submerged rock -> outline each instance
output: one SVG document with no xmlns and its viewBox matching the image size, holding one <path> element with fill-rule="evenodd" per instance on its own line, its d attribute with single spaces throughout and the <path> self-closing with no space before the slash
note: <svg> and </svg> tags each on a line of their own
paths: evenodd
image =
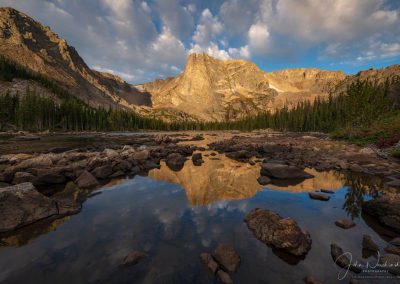
<svg viewBox="0 0 400 284">
<path fill-rule="evenodd" d="M 357 225 L 351 220 L 347 219 L 340 219 L 336 221 L 335 220 L 335 225 L 344 229 L 348 229 L 353 227 Z"/>
<path fill-rule="evenodd" d="M 379 222 L 399 232 L 400 232 L 400 194 L 386 194 L 375 199 L 365 202 L 362 206 L 362 211 L 377 218 Z"/>
<path fill-rule="evenodd" d="M 331 255 L 334 262 L 339 266 L 343 268 L 347 268 L 352 271 L 356 273 L 360 273 L 362 270 L 360 267 L 354 266 L 351 262 L 349 258 L 345 253 L 344 255 L 343 249 L 336 244 L 331 244 Z"/>
<path fill-rule="evenodd" d="M 76 180 L 75 182 L 78 186 L 78 187 L 83 189 L 97 186 L 99 184 L 97 179 L 91 174 L 87 171 L 83 171 L 80 175 Z"/>
<path fill-rule="evenodd" d="M 213 258 L 209 253 L 201 253 L 200 256 L 201 261 L 215 274 L 218 269 L 219 269 L 219 265 Z"/>
<path fill-rule="evenodd" d="M 324 201 L 328 201 L 330 198 L 331 197 L 325 194 L 313 192 L 310 192 L 309 195 L 310 198 L 316 200 Z"/>
<path fill-rule="evenodd" d="M 0 223 L 0 232 L 10 231 L 48 217 L 58 214 L 57 205 L 55 201 L 43 195 L 36 190 L 32 183 L 22 183 L 17 185 L 6 187 L 0 189 L 0 210 L 1 214 Z"/>
<path fill-rule="evenodd" d="M 136 251 L 134 251 L 130 253 L 124 258 L 123 265 L 126 266 L 136 265 L 138 263 L 147 256 L 144 252 Z"/>
<path fill-rule="evenodd" d="M 303 170 L 302 169 L 295 166 L 285 165 L 287 164 L 274 163 L 266 162 L 268 163 L 264 163 L 260 166 L 262 167 L 260 173 L 263 176 L 267 176 L 272 178 L 281 179 L 306 179 L 314 177 L 312 175 L 307 173 Z"/>
<path fill-rule="evenodd" d="M 186 160 L 186 158 L 180 154 L 178 153 L 172 153 L 168 155 L 166 159 L 166 165 L 171 169 L 174 171 L 178 171 L 182 169 Z"/>
<path fill-rule="evenodd" d="M 256 238 L 266 244 L 285 251 L 296 256 L 301 256 L 307 253 L 311 248 L 311 238 L 309 232 L 303 232 L 296 222 L 290 218 L 283 218 L 277 213 L 265 209 L 255 208 L 246 216 L 245 221 L 249 229 L 252 231 Z"/>
<path fill-rule="evenodd" d="M 221 265 L 223 269 L 229 272 L 235 272 L 238 267 L 240 263 L 240 257 L 233 247 L 229 245 L 225 244 L 221 244 L 216 248 L 212 254 L 212 255 L 217 262 Z"/>
</svg>

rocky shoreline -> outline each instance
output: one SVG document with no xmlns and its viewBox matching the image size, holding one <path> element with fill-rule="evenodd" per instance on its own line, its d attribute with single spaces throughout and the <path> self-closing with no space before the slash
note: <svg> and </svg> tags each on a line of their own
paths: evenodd
<svg viewBox="0 0 400 284">
<path fill-rule="evenodd" d="M 160 167 L 160 161 L 165 160 L 168 167 L 178 172 L 191 155 L 195 166 L 201 166 L 203 159 L 201 152 L 207 148 L 226 155 L 227 157 L 241 162 L 261 165 L 259 182 L 265 185 L 276 180 L 293 180 L 297 181 L 313 177 L 304 172 L 304 168 L 313 168 L 319 171 L 329 170 L 346 171 L 382 177 L 389 186 L 396 188 L 400 182 L 400 164 L 392 160 L 384 159 L 369 148 L 362 148 L 343 142 L 330 140 L 327 136 L 320 134 L 307 135 L 254 132 L 250 133 L 240 133 L 234 132 L 220 140 L 217 133 L 176 133 L 164 134 L 144 133 L 133 136 L 99 133 L 86 133 L 89 137 L 102 142 L 81 148 L 71 149 L 62 145 L 50 149 L 44 153 L 26 153 L 8 154 L 0 156 L 0 186 L 4 188 L 25 183 L 30 183 L 46 194 L 57 196 L 51 188 L 64 188 L 63 192 L 70 195 L 73 191 L 81 193 L 73 196 L 81 196 L 79 200 L 75 200 L 78 204 L 82 202 L 82 192 L 89 194 L 103 181 L 123 176 L 133 176 L 139 174 L 146 174 L 149 170 Z M 27 137 L 34 136 L 22 132 L 17 141 L 31 141 Z M 40 140 L 41 136 L 35 136 L 33 140 Z M 79 207 L 76 203 L 73 207 Z"/>
<path fill-rule="evenodd" d="M 313 168 L 319 171 L 334 170 L 381 177 L 386 184 L 394 189 L 391 193 L 367 202 L 363 205 L 363 212 L 376 217 L 380 223 L 396 231 L 400 230 L 400 213 L 396 186 L 400 179 L 400 165 L 397 161 L 385 159 L 368 148 L 361 148 L 344 142 L 334 141 L 323 135 L 278 134 L 254 133 L 232 133 L 221 135 L 217 133 L 198 133 L 140 134 L 133 136 L 103 134 L 94 136 L 100 140 L 105 135 L 111 140 L 101 140 L 101 143 L 73 149 L 60 145 L 44 152 L 28 153 L 7 154 L 0 156 L 0 210 L 4 212 L 0 225 L 0 233 L 7 233 L 45 219 L 52 220 L 77 213 L 81 210 L 82 204 L 98 188 L 106 181 L 125 176 L 145 175 L 152 169 L 159 168 L 161 159 L 172 171 L 180 171 L 186 162 L 201 168 L 205 157 L 200 153 L 205 150 L 212 150 L 238 161 L 260 167 L 259 183 L 264 185 L 281 180 L 296 183 L 313 176 L 305 172 L 305 168 Z M 293 232 L 293 246 L 288 248 L 286 242 L 284 249 L 295 255 L 305 255 L 311 246 L 311 237 L 299 228 L 294 220 L 282 218 L 275 213 L 263 210 L 255 220 L 250 213 L 246 218 L 246 223 L 257 238 L 266 244 L 279 249 L 283 248 L 280 242 L 287 241 L 285 237 L 276 239 L 270 236 L 276 231 Z M 310 199 L 329 201 L 330 191 L 310 193 Z M 265 223 L 267 219 L 264 215 L 277 215 L 275 223 Z M 342 226 L 339 219 L 341 228 L 350 228 L 354 226 Z M 290 226 L 285 226 L 288 221 Z"/>
</svg>

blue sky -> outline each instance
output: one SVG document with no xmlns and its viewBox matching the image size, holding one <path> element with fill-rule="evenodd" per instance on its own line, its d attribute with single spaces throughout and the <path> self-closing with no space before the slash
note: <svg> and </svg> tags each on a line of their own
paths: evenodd
<svg viewBox="0 0 400 284">
<path fill-rule="evenodd" d="M 377 68 L 400 63 L 400 0 L 394 0 L 183 0 L 0 0 L 0 6 L 10 6 L 19 10 L 48 26 L 75 47 L 86 62 L 92 68 L 117 74 L 132 83 L 140 83 L 179 74 L 184 67 L 187 55 L 193 52 L 205 52 L 220 59 L 239 58 L 253 61 L 264 71 L 271 71 L 294 67 L 314 67 L 333 70 L 342 70 L 349 74 L 373 67 Z"/>
</svg>

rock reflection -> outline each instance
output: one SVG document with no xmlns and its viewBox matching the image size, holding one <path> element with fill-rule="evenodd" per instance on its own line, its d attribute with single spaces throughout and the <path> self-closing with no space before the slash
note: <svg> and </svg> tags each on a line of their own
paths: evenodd
<svg viewBox="0 0 400 284">
<path fill-rule="evenodd" d="M 43 220 L 12 232 L 0 235 L 0 247 L 5 246 L 19 247 L 25 245 L 29 243 L 33 240 L 42 235 L 56 230 L 58 226 L 62 225 L 66 221 L 71 217 L 69 216 L 54 220 Z"/>
</svg>

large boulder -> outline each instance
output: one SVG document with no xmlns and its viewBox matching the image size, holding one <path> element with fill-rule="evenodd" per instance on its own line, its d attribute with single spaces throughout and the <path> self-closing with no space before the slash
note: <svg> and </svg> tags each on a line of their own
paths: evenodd
<svg viewBox="0 0 400 284">
<path fill-rule="evenodd" d="M 268 163 L 268 162 L 262 164 L 260 173 L 262 176 L 266 176 L 277 179 L 305 179 L 314 177 L 312 175 L 307 173 L 302 169 L 295 166 L 285 165 L 287 164 L 273 163 Z"/>
<path fill-rule="evenodd" d="M 272 211 L 264 209 L 257 208 L 254 209 L 246 216 L 245 221 L 249 229 L 252 231 L 256 238 L 265 244 L 285 251 L 296 256 L 301 256 L 307 253 L 311 248 L 311 238 L 309 233 L 303 231 L 293 219 L 289 218 L 283 218 L 278 214 Z"/>
<path fill-rule="evenodd" d="M 97 179 L 91 174 L 87 171 L 83 171 L 80 175 L 76 180 L 75 182 L 78 186 L 78 187 L 83 189 L 88 188 L 94 187 L 98 185 L 99 184 Z"/>
<path fill-rule="evenodd" d="M 48 217 L 59 214 L 58 213 L 57 203 L 53 200 L 43 195 L 36 190 L 32 183 L 22 183 L 17 185 L 1 188 L 0 189 L 0 210 L 1 214 L 0 223 L 0 232 L 10 231 Z"/>
<path fill-rule="evenodd" d="M 362 211 L 377 218 L 379 222 L 399 232 L 400 232 L 400 194 L 386 194 L 369 201 L 365 202 L 362 206 Z"/>
<path fill-rule="evenodd" d="M 186 160 L 186 158 L 180 154 L 178 153 L 172 153 L 168 155 L 166 159 L 166 165 L 171 169 L 174 171 L 178 171 L 182 169 Z"/>
</svg>

